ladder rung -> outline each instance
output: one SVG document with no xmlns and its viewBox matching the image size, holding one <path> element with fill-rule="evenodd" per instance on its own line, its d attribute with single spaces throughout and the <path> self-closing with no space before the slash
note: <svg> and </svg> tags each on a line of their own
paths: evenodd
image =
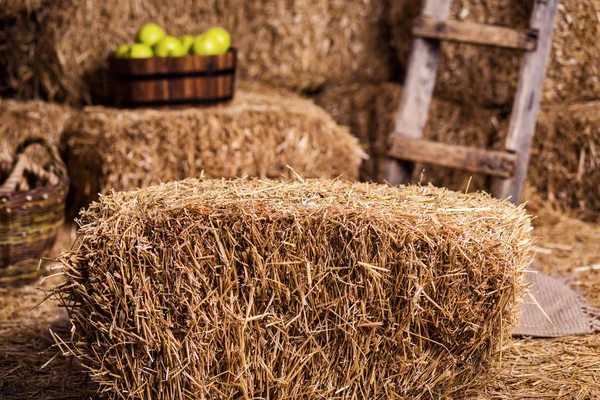
<svg viewBox="0 0 600 400">
<path fill-rule="evenodd" d="M 452 20 L 441 20 L 425 17 L 420 17 L 417 20 L 413 29 L 413 35 L 420 37 L 481 45 L 525 50 L 526 51 L 532 51 L 536 49 L 539 30 L 531 29 L 521 31 L 503 27 L 474 23 L 463 22 Z"/>
<path fill-rule="evenodd" d="M 388 154 L 391 157 L 398 159 L 437 165 L 506 178 L 512 177 L 516 169 L 517 161 L 517 155 L 506 151 L 496 151 L 480 149 L 465 146 L 455 145 L 419 139 L 410 139 L 396 136 L 392 138 L 392 144 L 391 149 Z"/>
</svg>

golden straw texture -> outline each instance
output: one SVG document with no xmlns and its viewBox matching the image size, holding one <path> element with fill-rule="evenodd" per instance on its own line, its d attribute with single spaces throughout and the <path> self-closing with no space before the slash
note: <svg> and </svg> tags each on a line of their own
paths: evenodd
<svg viewBox="0 0 600 400">
<path fill-rule="evenodd" d="M 388 26 L 384 23 L 387 14 L 386 3 L 378 0 L 310 0 L 290 2 L 227 0 L 172 0 L 167 3 L 161 0 L 119 0 L 87 1 L 65 0 L 52 2 L 30 16 L 24 14 L 3 24 L 7 43 L 0 51 L 0 58 L 6 60 L 5 71 L 0 71 L 1 86 L 7 86 L 23 97 L 36 95 L 73 104 L 86 104 L 103 102 L 110 98 L 107 57 L 119 44 L 133 41 L 137 29 L 145 22 L 157 22 L 173 35 L 198 34 L 213 25 L 223 26 L 231 31 L 234 45 L 238 50 L 240 75 L 245 78 L 262 80 L 297 90 L 315 90 L 327 83 L 360 80 L 382 81 L 390 78 L 393 52 L 389 43 Z"/>
<path fill-rule="evenodd" d="M 542 108 L 539 116 L 533 144 L 528 179 L 539 195 L 549 202 L 555 207 L 576 212 L 579 217 L 591 221 L 600 222 L 600 101 L 562 106 L 550 106 Z"/>
<path fill-rule="evenodd" d="M 74 200 L 77 206 L 85 206 L 97 198 L 98 193 L 107 193 L 112 189 L 129 190 L 158 183 L 203 175 L 214 178 L 252 176 L 274 178 L 294 175 L 290 167 L 302 176 L 332 178 L 340 176 L 348 180 L 355 180 L 364 153 L 346 128 L 338 126 L 327 113 L 310 101 L 289 93 L 258 90 L 250 84 L 252 91 L 238 90 L 234 102 L 224 107 L 167 111 L 139 110 L 120 110 L 97 107 L 84 109 L 67 128 L 64 139 L 67 150 L 67 163 L 72 180 Z"/>
<path fill-rule="evenodd" d="M 55 292 L 69 310 L 74 335 L 72 344 L 58 343 L 81 361 L 111 398 L 289 398 L 438 398 L 473 390 L 485 382 L 488 363 L 500 358 L 499 352 L 516 321 L 515 309 L 524 288 L 523 275 L 529 261 L 529 220 L 523 209 L 481 194 L 465 195 L 433 188 L 417 187 L 392 188 L 384 185 L 349 183 L 338 180 L 311 180 L 291 182 L 248 180 L 187 180 L 106 196 L 81 214 L 79 237 L 74 247 L 60 256 L 67 282 Z"/>
<path fill-rule="evenodd" d="M 600 2 L 596 0 L 561 0 L 559 7 L 551 55 L 549 61 L 542 102 L 553 103 L 600 99 Z M 437 95 L 446 99 L 489 106 L 511 106 L 517 83 L 523 53 L 516 51 L 444 42 L 436 89 Z M 518 29 L 528 28 L 533 1 L 511 0 L 492 1 L 488 0 L 453 0 L 451 18 L 466 21 L 506 26 Z M 412 43 L 411 29 L 415 18 L 420 12 L 422 1 L 406 0 L 391 1 L 390 20 L 393 42 L 402 65 L 406 65 Z"/>
</svg>

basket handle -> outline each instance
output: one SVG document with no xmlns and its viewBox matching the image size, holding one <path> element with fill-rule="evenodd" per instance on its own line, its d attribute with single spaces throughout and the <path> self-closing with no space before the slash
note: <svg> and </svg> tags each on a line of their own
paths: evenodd
<svg viewBox="0 0 600 400">
<path fill-rule="evenodd" d="M 16 151 L 16 159 L 15 166 L 10 175 L 0 188 L 0 195 L 5 195 L 14 192 L 23 175 L 27 165 L 27 159 L 23 153 L 30 145 L 39 144 L 43 146 L 48 152 L 50 154 L 52 163 L 60 180 L 67 177 L 67 172 L 66 167 L 59 154 L 57 148 L 45 139 L 37 137 L 32 137 L 24 140 L 18 147 Z"/>
</svg>

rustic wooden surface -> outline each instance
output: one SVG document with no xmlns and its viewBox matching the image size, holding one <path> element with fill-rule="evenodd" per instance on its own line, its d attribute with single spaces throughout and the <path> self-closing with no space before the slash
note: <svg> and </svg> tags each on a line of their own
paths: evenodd
<svg viewBox="0 0 600 400">
<path fill-rule="evenodd" d="M 480 45 L 525 50 L 530 51 L 535 50 L 539 31 L 532 29 L 520 31 L 504 27 L 450 20 L 446 21 L 427 17 L 418 18 L 412 31 L 414 36 L 448 41 L 470 43 Z"/>
<path fill-rule="evenodd" d="M 512 176 L 516 168 L 517 160 L 517 155 L 507 152 L 486 150 L 419 139 L 398 138 L 395 138 L 390 151 L 391 155 L 399 159 L 407 160 L 424 163 L 433 164 L 480 173 L 507 178 Z"/>
<path fill-rule="evenodd" d="M 111 73 L 115 79 L 114 88 L 117 105 L 129 107 L 144 106 L 161 107 L 175 107 L 185 105 L 212 105 L 231 100 L 234 92 L 235 81 L 236 51 L 230 51 L 222 55 L 212 56 L 189 55 L 181 57 L 154 57 L 146 59 L 121 59 L 111 58 L 110 63 Z"/>
<path fill-rule="evenodd" d="M 421 138 L 426 121 L 435 83 L 440 55 L 440 41 L 421 38 L 415 38 L 410 56 L 401 100 L 395 126 L 395 130 L 390 139 L 391 144 L 394 137 L 402 137 L 416 139 Z M 405 184 L 411 181 L 414 164 L 389 157 L 385 169 L 385 178 L 391 185 Z M 448 19 L 452 0 L 424 0 L 422 16 L 442 20 Z"/>
<path fill-rule="evenodd" d="M 553 32 L 559 0 L 535 0 L 530 26 L 534 29 L 538 29 L 540 33 L 536 50 L 525 54 L 513 107 L 505 148 L 517 154 L 519 160 L 515 174 L 512 178 L 500 181 L 495 193 L 496 198 L 510 198 L 513 203 L 519 203 L 523 186 L 527 173 L 530 149 L 537 118 L 547 63 L 551 48 Z"/>
</svg>

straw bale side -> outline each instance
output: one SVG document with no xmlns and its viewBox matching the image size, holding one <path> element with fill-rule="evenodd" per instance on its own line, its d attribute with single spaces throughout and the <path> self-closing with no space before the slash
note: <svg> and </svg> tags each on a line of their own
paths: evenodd
<svg viewBox="0 0 600 400">
<path fill-rule="evenodd" d="M 241 77 L 261 80 L 296 90 L 315 90 L 327 82 L 353 81 L 357 80 L 382 81 L 390 78 L 393 55 L 389 41 L 389 30 L 384 22 L 387 14 L 386 3 L 378 0 L 363 0 L 341 1 L 313 0 L 298 2 L 289 2 L 226 0 L 173 0 L 166 3 L 161 0 L 140 1 L 134 0 L 76 1 L 66 0 L 51 3 L 31 16 L 23 13 L 13 21 L 14 33 L 20 34 L 0 50 L 0 59 L 6 59 L 5 70 L 0 75 L 4 81 L 0 86 L 7 86 L 23 97 L 38 94 L 47 98 L 75 104 L 86 104 L 102 102 L 110 99 L 110 88 L 108 83 L 107 58 L 119 43 L 131 42 L 140 24 L 150 21 L 158 22 L 174 35 L 199 32 L 213 25 L 222 25 L 232 31 L 234 46 L 239 49 L 239 68 Z"/>
<path fill-rule="evenodd" d="M 544 88 L 543 101 L 549 103 L 581 101 L 600 99 L 600 18 L 600 3 L 596 0 L 564 0 L 560 2 L 552 50 Z M 437 95 L 446 99 L 489 106 L 511 106 L 517 84 L 522 55 L 517 51 L 479 47 L 461 44 L 444 43 L 436 90 Z M 482 0 L 454 0 L 451 15 L 453 19 L 521 28 L 528 27 L 533 1 L 509 0 L 494 1 Z M 415 18 L 420 12 L 422 1 L 401 0 L 391 2 L 390 21 L 393 42 L 402 65 L 406 65 L 412 42 L 411 29 Z"/>
<path fill-rule="evenodd" d="M 443 398 L 475 389 L 488 379 L 485 372 L 489 362 L 496 359 L 516 320 L 516 307 L 522 295 L 524 271 L 529 261 L 529 219 L 524 210 L 482 194 L 464 195 L 430 187 L 391 188 L 385 185 L 350 183 L 339 180 L 266 181 L 248 180 L 188 180 L 108 195 L 82 213 L 77 245 L 60 256 L 67 282 L 54 293 L 68 306 L 75 337 L 69 348 L 113 399 L 126 394 L 134 399 L 169 398 L 237 397 L 290 399 L 317 398 Z"/>
<path fill-rule="evenodd" d="M 370 157 L 361 166 L 360 176 L 362 180 L 384 182 L 384 167 L 387 155 L 387 143 L 389 135 L 393 131 L 397 109 L 401 98 L 402 86 L 392 83 L 383 84 L 357 84 L 328 88 L 316 97 L 315 102 L 331 113 L 338 123 L 350 127 L 351 133 L 357 137 L 366 149 Z M 436 99 L 432 103 L 427 124 L 424 131 L 425 138 L 448 143 L 476 146 L 482 148 L 501 148 L 502 142 L 498 140 L 499 121 L 503 116 L 502 112 L 469 106 L 464 106 Z M 455 190 L 465 190 L 468 186 L 470 191 L 477 190 L 490 190 L 491 185 L 489 177 L 428 165 L 417 165 L 414 176 L 414 181 L 448 187 Z"/>
<path fill-rule="evenodd" d="M 251 176 L 277 178 L 294 175 L 289 166 L 300 176 L 330 178 L 339 176 L 349 180 L 355 180 L 364 153 L 345 127 L 339 127 L 326 112 L 312 102 L 290 93 L 265 91 L 254 85 L 244 88 L 243 83 L 232 104 L 225 107 L 163 111 L 151 110 L 118 110 L 98 106 L 85 109 L 67 126 L 63 142 L 72 184 L 75 206 L 85 206 L 97 198 L 98 193 L 107 194 L 111 189 L 129 190 L 162 182 L 203 175 L 209 177 L 234 177 Z"/>
<path fill-rule="evenodd" d="M 574 211 L 579 217 L 591 221 L 600 222 L 600 102 L 590 102 L 565 106 L 553 106 L 543 107 L 539 115 L 529 168 L 528 179 L 539 195 L 559 209 Z"/>
</svg>

